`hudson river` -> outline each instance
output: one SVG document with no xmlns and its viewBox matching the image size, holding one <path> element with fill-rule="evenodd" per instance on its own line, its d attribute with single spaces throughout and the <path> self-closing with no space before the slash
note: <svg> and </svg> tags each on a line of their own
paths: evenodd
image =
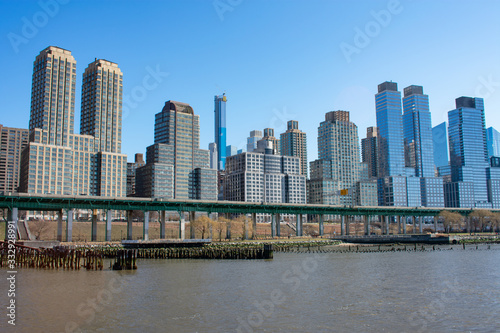
<svg viewBox="0 0 500 333">
<path fill-rule="evenodd" d="M 451 250 L 416 252 L 351 253 L 275 253 L 274 260 L 138 260 L 138 271 L 77 271 L 18 269 L 16 284 L 16 326 L 13 330 L 6 321 L 7 292 L 6 269 L 0 270 L 3 275 L 0 284 L 2 313 L 1 332 L 264 332 L 500 332 L 500 246 L 494 244 L 489 251 L 486 245 L 480 245 L 478 250 L 464 250 L 458 245 Z"/>
</svg>

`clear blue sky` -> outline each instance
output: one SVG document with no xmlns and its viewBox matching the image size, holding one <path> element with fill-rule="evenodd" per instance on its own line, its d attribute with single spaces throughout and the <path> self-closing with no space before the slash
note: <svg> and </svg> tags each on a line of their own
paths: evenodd
<svg viewBox="0 0 500 333">
<path fill-rule="evenodd" d="M 447 120 L 447 112 L 454 108 L 454 99 L 461 96 L 485 97 L 486 125 L 500 129 L 500 1 L 445 0 L 355 1 L 300 0 L 114 1 L 67 0 L 17 1 L 0 0 L 1 69 L 0 84 L 1 103 L 0 122 L 6 126 L 27 128 L 29 123 L 32 65 L 34 58 L 45 47 L 52 45 L 70 50 L 77 61 L 77 83 L 75 133 L 79 133 L 80 101 L 82 72 L 95 57 L 117 62 L 124 74 L 124 95 L 132 97 L 123 118 L 123 151 L 132 162 L 134 153 L 143 152 L 153 141 L 154 117 L 168 99 L 189 103 L 201 118 L 201 148 L 206 149 L 214 137 L 213 95 L 227 92 L 227 128 L 228 144 L 244 147 L 250 130 L 274 127 L 277 134 L 284 132 L 287 120 L 294 119 L 308 136 L 308 157 L 310 161 L 317 158 L 317 129 L 326 112 L 334 110 L 351 111 L 351 120 L 358 125 L 360 139 L 366 135 L 366 127 L 376 125 L 374 98 L 379 83 L 388 80 L 396 81 L 400 90 L 412 84 L 421 85 L 429 96 L 433 126 Z M 158 80 L 143 81 L 150 71 L 159 71 Z M 367 38 L 356 36 L 360 30 L 369 32 Z M 380 13 L 378 22 L 372 13 Z"/>
</svg>

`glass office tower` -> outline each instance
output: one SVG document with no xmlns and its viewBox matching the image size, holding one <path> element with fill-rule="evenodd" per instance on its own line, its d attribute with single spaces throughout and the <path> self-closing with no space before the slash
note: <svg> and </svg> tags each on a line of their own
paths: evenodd
<svg viewBox="0 0 500 333">
<path fill-rule="evenodd" d="M 402 112 L 401 103 L 401 94 L 397 89 L 397 83 L 393 82 L 385 82 L 378 85 L 378 92 L 375 96 L 376 106 L 376 116 L 380 139 L 379 140 L 379 177 L 392 176 L 405 176 L 405 166 L 403 136 Z"/>
<path fill-rule="evenodd" d="M 441 167 L 449 165 L 449 160 L 448 156 L 449 152 L 448 146 L 447 123 L 443 121 L 442 123 L 432 128 L 433 151 L 434 155 L 434 163 L 436 167 Z"/>
<path fill-rule="evenodd" d="M 215 96 L 214 100 L 215 106 L 215 111 L 214 109 L 215 117 L 215 136 L 214 141 L 217 146 L 218 170 L 225 170 L 226 150 L 226 104 L 227 98 L 224 93 L 223 95 Z"/>
<path fill-rule="evenodd" d="M 490 158 L 494 156 L 496 157 L 500 157 L 500 132 L 499 132 L 495 129 L 493 127 L 489 127 L 486 132 L 487 137 L 487 141 L 488 157 Z"/>
<path fill-rule="evenodd" d="M 474 207 L 492 207 L 488 202 L 488 198 L 486 169 L 488 166 L 488 157 L 486 141 L 486 134 L 484 110 L 484 103 L 482 98 L 461 97 L 456 99 L 456 109 L 452 110 L 448 112 L 449 127 L 449 142 L 451 173 L 452 182 L 465 182 L 473 184 L 474 192 Z"/>
<path fill-rule="evenodd" d="M 403 106 L 403 132 L 405 148 L 405 163 L 406 167 L 415 168 L 415 175 L 418 177 L 434 177 L 434 163 L 431 118 L 429 110 L 429 103 L 428 96 L 423 94 L 423 88 L 420 86 L 412 85 L 404 89 Z"/>
</svg>

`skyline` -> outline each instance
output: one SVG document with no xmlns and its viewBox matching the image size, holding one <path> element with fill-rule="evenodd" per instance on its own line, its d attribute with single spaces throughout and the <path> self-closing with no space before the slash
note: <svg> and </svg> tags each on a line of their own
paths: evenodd
<svg viewBox="0 0 500 333">
<path fill-rule="evenodd" d="M 290 2 L 243 2 L 223 12 L 215 10 L 214 2 L 193 1 L 198 5 L 192 6 L 177 2 L 154 3 L 154 10 L 128 2 L 115 6 L 113 2 L 99 3 L 100 11 L 95 13 L 91 2 L 71 1 L 14 2 L 1 1 L 1 8 L 10 14 L 0 25 L 5 56 L 1 66 L 4 80 L 0 83 L 4 105 L 1 122 L 4 126 L 28 128 L 29 124 L 32 70 L 33 58 L 43 49 L 51 45 L 70 50 L 76 60 L 75 129 L 80 127 L 82 77 L 85 68 L 97 58 L 109 60 L 118 64 L 124 75 L 124 97 L 122 151 L 132 161 L 135 153 L 143 153 L 153 140 L 154 117 L 169 99 L 190 104 L 200 117 L 201 127 L 200 148 L 207 149 L 214 136 L 213 97 L 225 92 L 228 97 L 227 112 L 227 144 L 245 148 L 250 131 L 273 127 L 277 136 L 285 132 L 287 120 L 298 120 L 300 129 L 309 135 L 308 162 L 317 159 L 317 129 L 327 111 L 348 110 L 361 138 L 365 137 L 366 127 L 375 126 L 375 96 L 378 84 L 391 80 L 398 83 L 400 92 L 409 85 L 421 85 L 429 98 L 433 126 L 447 120 L 447 112 L 454 109 L 455 99 L 461 96 L 485 98 L 486 127 L 500 128 L 500 67 L 498 63 L 500 47 L 491 41 L 499 34 L 500 24 L 493 17 L 500 5 L 492 1 L 471 2 L 457 0 L 451 7 L 444 2 L 378 1 L 350 3 L 342 1 L 331 2 L 293 2 L 294 6 L 287 6 Z M 377 28 L 379 32 L 368 37 L 368 44 L 364 47 L 354 39 L 361 29 Z M 479 18 L 473 26 L 460 27 L 455 20 L 466 15 Z M 437 29 L 420 25 L 425 16 L 426 22 L 439 17 L 442 26 Z M 82 18 L 92 14 L 95 22 L 105 22 L 82 28 Z M 174 11 L 168 18 L 175 29 L 166 29 L 161 20 L 166 11 Z M 345 56 L 341 48 L 348 44 L 361 51 Z M 23 34 L 23 26 L 39 22 L 31 35 Z M 146 92 L 144 97 L 125 101 L 134 92 Z M 16 45 L 12 43 L 14 34 L 28 41 Z M 58 5 L 51 10 L 44 10 L 40 3 Z M 188 17 L 193 24 L 182 24 Z M 384 22 L 383 13 L 391 13 Z M 340 9 L 344 15 L 334 16 Z M 113 37 L 101 31 L 110 31 Z"/>
</svg>

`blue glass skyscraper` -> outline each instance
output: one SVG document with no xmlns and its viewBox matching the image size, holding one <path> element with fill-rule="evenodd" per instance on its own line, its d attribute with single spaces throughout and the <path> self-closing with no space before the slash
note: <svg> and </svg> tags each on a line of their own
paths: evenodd
<svg viewBox="0 0 500 333">
<path fill-rule="evenodd" d="M 380 141 L 379 150 L 379 177 L 392 176 L 405 176 L 405 170 L 404 148 L 403 139 L 402 111 L 401 102 L 401 94 L 397 89 L 397 83 L 393 82 L 385 82 L 378 85 L 378 92 L 375 96 L 376 106 L 376 112 L 377 126 L 379 130 Z"/>
<path fill-rule="evenodd" d="M 428 96 L 423 94 L 423 88 L 420 86 L 412 85 L 404 89 L 403 108 L 403 132 L 405 148 L 405 166 L 415 168 L 415 175 L 418 177 L 434 177 L 434 163 L 431 118 Z"/>
<path fill-rule="evenodd" d="M 491 207 L 488 200 L 486 169 L 488 166 L 488 158 L 486 140 L 486 134 L 484 110 L 484 103 L 482 98 L 461 97 L 456 99 L 456 109 L 452 110 L 448 112 L 449 126 L 449 143 L 451 174 L 452 182 L 464 182 L 473 184 L 474 206 L 479 207 Z"/>
<path fill-rule="evenodd" d="M 442 123 L 432 128 L 433 151 L 434 155 L 434 163 L 436 167 L 440 167 L 447 166 L 449 163 L 448 153 L 449 154 L 448 146 L 447 123 L 443 121 Z"/>
<path fill-rule="evenodd" d="M 214 141 L 217 146 L 218 170 L 225 170 L 226 152 L 226 103 L 227 99 L 224 93 L 223 95 L 215 96 L 214 100 L 215 104 L 215 111 L 214 109 L 215 117 L 215 136 Z"/>
<path fill-rule="evenodd" d="M 488 156 L 489 158 L 494 156 L 496 157 L 500 157 L 500 134 L 497 130 L 492 127 L 489 127 L 486 132 L 487 140 L 487 144 Z"/>
</svg>

